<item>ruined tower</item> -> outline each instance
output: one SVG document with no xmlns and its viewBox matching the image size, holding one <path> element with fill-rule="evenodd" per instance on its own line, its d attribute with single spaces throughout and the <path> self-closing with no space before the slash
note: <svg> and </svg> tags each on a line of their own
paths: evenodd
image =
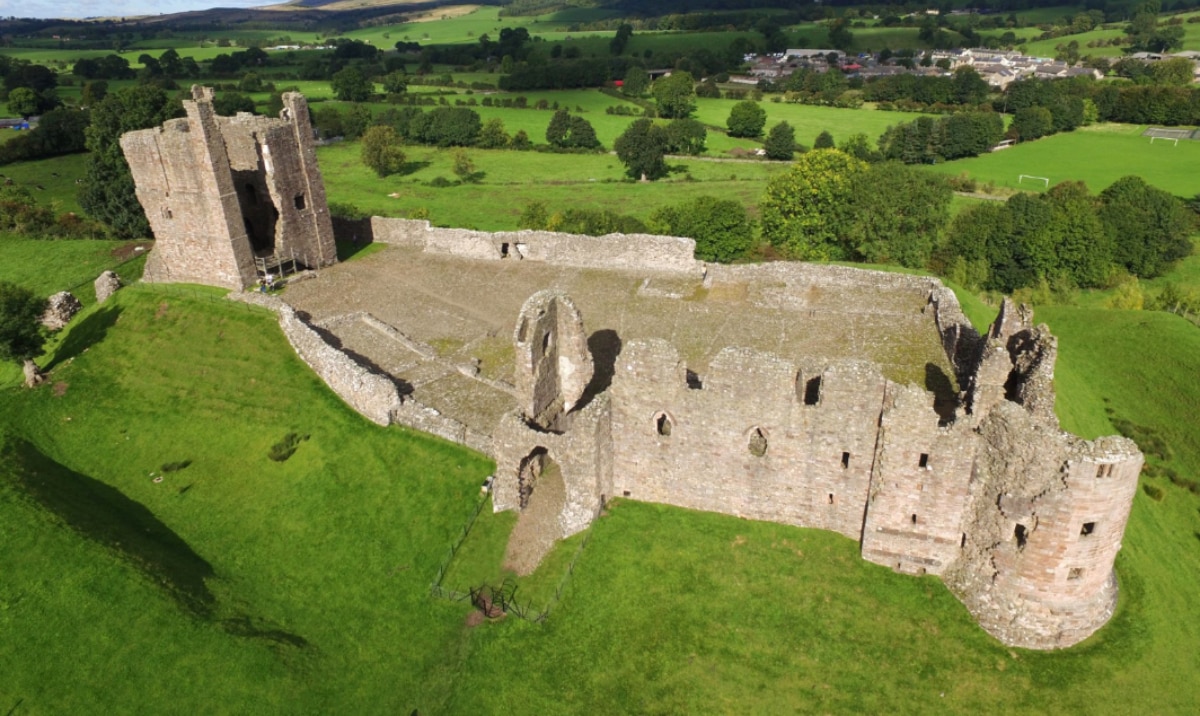
<svg viewBox="0 0 1200 716">
<path fill-rule="evenodd" d="M 336 263 L 336 253 L 323 182 L 317 164 L 307 103 L 300 93 L 284 93 L 280 119 L 242 113 L 230 118 L 214 114 L 212 89 L 194 85 L 191 101 L 184 101 L 186 117 L 169 121 L 160 127 L 126 133 L 120 142 L 135 181 L 137 196 L 149 221 L 157 243 L 147 262 L 145 280 L 198 283 L 237 289 L 253 285 L 261 271 L 270 272 L 285 262 L 312 269 Z"/>
</svg>

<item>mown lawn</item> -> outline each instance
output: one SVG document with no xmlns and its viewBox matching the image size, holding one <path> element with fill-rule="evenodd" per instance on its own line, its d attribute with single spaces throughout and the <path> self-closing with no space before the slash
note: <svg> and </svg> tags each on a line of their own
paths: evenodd
<svg viewBox="0 0 1200 716">
<path fill-rule="evenodd" d="M 294 356 L 268 313 L 149 287 L 134 288 L 82 316 L 59 345 L 50 383 L 37 391 L 0 390 L 6 458 L 0 462 L 0 632 L 0 701 L 32 714 L 104 710 L 406 713 L 752 712 L 1043 713 L 1177 713 L 1189 711 L 1200 688 L 1200 624 L 1195 600 L 1200 499 L 1168 483 L 1162 503 L 1139 493 L 1118 565 L 1123 601 L 1112 623 L 1084 645 L 1058 654 L 1004 648 L 981 631 L 937 579 L 905 577 L 859 559 L 855 542 L 833 534 L 619 500 L 596 526 L 558 610 L 542 627 L 514 620 L 469 629 L 466 606 L 430 600 L 427 586 L 453 537 L 476 503 L 489 462 L 456 447 L 406 431 L 374 427 L 348 410 Z M 1173 449 L 1171 465 L 1193 477 L 1200 466 L 1200 436 L 1189 418 L 1199 407 L 1200 332 L 1180 319 L 1160 314 L 1060 308 L 1038 311 L 1060 336 L 1059 409 L 1065 427 L 1090 436 L 1112 431 L 1106 411 L 1164 434 Z M 106 495 L 104 519 L 87 523 L 91 540 L 69 527 L 78 492 Z M 310 435 L 286 463 L 267 459 L 270 447 L 290 432 Z M 154 542 L 121 529 L 121 515 L 149 528 Z M 179 594 L 205 596 L 208 610 L 185 609 Z M 491 535 L 502 539 L 504 522 L 484 513 Z M 501 552 L 492 550 L 470 569 L 484 570 Z M 163 474 L 163 465 L 186 461 L 188 467 Z M 971 315 L 988 313 L 968 298 Z"/>
<path fill-rule="evenodd" d="M 1043 191 L 1043 182 L 1017 182 L 1020 174 L 1047 177 L 1051 186 L 1066 180 L 1082 180 L 1095 192 L 1099 192 L 1118 179 L 1128 175 L 1139 175 L 1147 182 L 1181 197 L 1191 197 L 1200 192 L 1200 141 L 1180 140 L 1178 145 L 1160 140 L 1151 143 L 1150 138 L 1141 136 L 1144 125 L 1104 125 L 1092 130 L 1087 128 L 1020 144 L 1002 151 L 927 167 L 931 171 L 952 174 L 966 173 L 981 182 L 1030 191 Z"/>
</svg>

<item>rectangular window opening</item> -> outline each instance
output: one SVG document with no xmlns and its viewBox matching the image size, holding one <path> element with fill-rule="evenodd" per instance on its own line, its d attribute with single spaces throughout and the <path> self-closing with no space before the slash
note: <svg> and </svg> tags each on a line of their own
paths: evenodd
<svg viewBox="0 0 1200 716">
<path fill-rule="evenodd" d="M 1068 574 L 1068 580 L 1076 580 L 1080 579 L 1083 575 L 1085 569 L 1078 567 L 1070 568 Z"/>
<path fill-rule="evenodd" d="M 688 389 L 699 390 L 703 388 L 703 384 L 702 380 L 698 374 L 688 368 L 685 373 L 685 378 Z"/>
<path fill-rule="evenodd" d="M 923 468 L 928 468 L 929 464 L 929 455 L 925 453 L 921 453 L 919 459 L 918 467 Z"/>
<path fill-rule="evenodd" d="M 808 380 L 805 384 L 804 397 L 804 404 L 811 406 L 819 404 L 821 395 L 821 377 L 817 376 Z"/>
<path fill-rule="evenodd" d="M 506 242 L 501 244 L 500 253 L 501 258 L 509 258 L 509 243 Z"/>
<path fill-rule="evenodd" d="M 1023 549 L 1026 544 L 1028 535 L 1026 527 L 1023 525 L 1018 523 L 1015 527 L 1014 532 L 1014 536 L 1017 542 L 1018 549 Z"/>
<path fill-rule="evenodd" d="M 306 201 L 303 193 L 298 195 L 294 199 L 294 205 L 297 210 L 303 210 L 306 206 Z"/>
<path fill-rule="evenodd" d="M 843 452 L 841 456 L 841 464 L 844 469 L 848 469 L 850 460 L 850 452 Z"/>
<path fill-rule="evenodd" d="M 833 493 L 829 493 L 828 496 L 828 503 L 831 505 L 835 504 L 835 497 Z"/>
<path fill-rule="evenodd" d="M 1080 532 L 1081 536 L 1088 536 L 1094 533 L 1096 522 L 1085 522 L 1082 526 Z"/>
<path fill-rule="evenodd" d="M 911 518 L 911 523 L 913 524 L 917 524 L 918 522 L 917 515 L 912 513 Z"/>
</svg>

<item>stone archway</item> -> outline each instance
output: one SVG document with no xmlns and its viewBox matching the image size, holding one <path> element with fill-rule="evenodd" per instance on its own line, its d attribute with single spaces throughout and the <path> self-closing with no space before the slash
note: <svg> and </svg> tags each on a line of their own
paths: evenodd
<svg viewBox="0 0 1200 716">
<path fill-rule="evenodd" d="M 559 518 L 566 504 L 566 488 L 561 469 L 544 447 L 536 447 L 521 461 L 518 473 L 519 513 L 518 520 L 510 536 L 505 555 L 504 566 L 522 576 L 531 573 L 563 534 Z"/>
</svg>

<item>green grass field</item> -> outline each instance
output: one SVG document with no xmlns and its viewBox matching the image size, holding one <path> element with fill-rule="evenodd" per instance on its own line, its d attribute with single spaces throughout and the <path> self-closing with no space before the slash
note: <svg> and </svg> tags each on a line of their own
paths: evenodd
<svg viewBox="0 0 1200 716">
<path fill-rule="evenodd" d="M 1020 174 L 1048 177 L 1050 186 L 1065 180 L 1082 180 L 1096 193 L 1121 177 L 1133 174 L 1142 176 L 1147 182 L 1181 197 L 1190 197 L 1200 193 L 1200 141 L 1180 140 L 1178 145 L 1160 140 L 1153 142 L 1140 134 L 1146 127 L 1133 125 L 1103 125 L 1051 136 L 990 154 L 927 167 L 931 171 L 952 174 L 966 173 L 980 181 L 1011 188 L 1034 191 L 1043 190 L 1042 182 L 1017 182 Z"/>
<path fill-rule="evenodd" d="M 1118 565 L 1123 601 L 1113 622 L 1090 641 L 1066 652 L 1040 653 L 1002 647 L 981 631 L 936 578 L 909 578 L 860 560 L 854 542 L 833 534 L 621 500 L 598 521 L 561 604 L 543 627 L 515 620 L 473 628 L 464 625 L 467 607 L 428 598 L 427 584 L 454 534 L 474 506 L 488 463 L 460 449 L 401 430 L 376 428 L 350 412 L 294 357 L 269 314 L 172 290 L 129 288 L 104 307 L 88 309 L 58 346 L 51 383 L 37 391 L 1 390 L 0 532 L 4 537 L 0 591 L 0 702 L 30 713 L 184 710 L 403 713 L 530 712 L 850 712 L 943 713 L 1185 713 L 1200 687 L 1200 628 L 1194 596 L 1200 499 L 1168 484 L 1162 503 L 1139 493 Z M 1200 395 L 1191 378 L 1200 367 L 1200 331 L 1170 315 L 1061 308 L 1039 311 L 1060 337 L 1059 408 L 1065 427 L 1089 435 L 1112 432 L 1103 408 L 1165 434 L 1174 450 L 1173 465 L 1194 475 L 1200 464 L 1200 437 L 1183 415 L 1195 414 Z M 290 431 L 312 435 L 285 464 L 267 460 L 268 447 Z M 192 463 L 153 482 L 167 462 Z"/>
<path fill-rule="evenodd" d="M 521 210 L 531 201 L 545 201 L 552 212 L 574 208 L 604 209 L 645 219 L 659 206 L 675 204 L 703 195 L 734 199 L 751 208 L 756 204 L 770 175 L 787 168 L 784 164 L 764 162 L 715 162 L 696 159 L 667 161 L 676 171 L 667 179 L 648 184 L 625 181 L 623 165 L 611 154 L 559 154 L 470 149 L 466 151 L 482 176 L 481 182 L 438 188 L 423 184 L 439 177 L 454 181 L 452 152 L 425 147 L 406 148 L 411 171 L 381 179 L 361 164 L 359 143 L 355 142 L 321 147 L 318 152 L 330 202 L 350 203 L 372 214 L 397 217 L 419 208 L 428 209 L 433 223 L 487 230 L 515 230 Z"/>
</svg>

